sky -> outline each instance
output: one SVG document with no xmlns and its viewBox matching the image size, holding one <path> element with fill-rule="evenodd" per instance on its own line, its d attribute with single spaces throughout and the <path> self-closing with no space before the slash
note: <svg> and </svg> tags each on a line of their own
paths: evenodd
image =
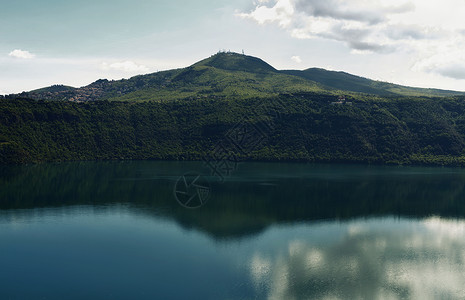
<svg viewBox="0 0 465 300">
<path fill-rule="evenodd" d="M 98 79 L 118 79 L 175 68 L 186 67 L 221 50 L 228 50 L 259 57 L 278 69 L 304 69 L 316 67 L 347 72 L 372 79 L 412 86 L 448 89 L 465 91 L 465 1 L 461 0 L 238 0 L 81 0 L 77 1 L 61 0 L 0 0 L 0 94 L 18 93 L 56 84 L 62 84 L 78 87 L 86 85 Z"/>
</svg>

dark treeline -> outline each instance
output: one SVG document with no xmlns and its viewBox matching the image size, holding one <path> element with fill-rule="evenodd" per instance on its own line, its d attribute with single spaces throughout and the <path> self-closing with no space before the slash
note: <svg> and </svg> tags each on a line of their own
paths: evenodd
<svg viewBox="0 0 465 300">
<path fill-rule="evenodd" d="M 212 159 L 284 161 L 347 162 L 400 164 L 465 165 L 465 98 L 372 98 L 364 97 L 347 99 L 344 104 L 334 104 L 334 96 L 321 94 L 305 93 L 268 98 L 239 100 L 206 99 L 198 100 L 181 100 L 166 102 L 118 102 L 98 101 L 91 103 L 81 103 L 54 101 L 38 101 L 23 99 L 1 99 L 0 104 L 0 163 L 22 163 L 46 161 L 135 159 L 199 160 L 206 156 Z"/>
</svg>

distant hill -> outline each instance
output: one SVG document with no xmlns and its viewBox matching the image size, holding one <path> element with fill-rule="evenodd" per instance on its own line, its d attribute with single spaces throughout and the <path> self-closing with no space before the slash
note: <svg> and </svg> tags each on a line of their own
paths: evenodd
<svg viewBox="0 0 465 300">
<path fill-rule="evenodd" d="M 101 79 L 85 87 L 77 88 L 58 85 L 15 95 L 26 98 L 52 100 L 64 100 L 81 102 L 101 100 L 120 101 L 166 101 L 178 99 L 228 98 L 238 98 L 269 97 L 284 93 L 307 92 L 313 92 L 338 95 L 345 94 L 355 95 L 360 93 L 381 96 L 426 96 L 443 97 L 461 95 L 465 95 L 465 92 L 410 87 L 372 80 L 343 72 L 338 72 L 315 68 L 311 68 L 303 71 L 295 70 L 277 70 L 269 64 L 258 58 L 241 54 L 228 52 L 221 52 L 185 68 L 166 71 L 136 76 L 126 80 L 110 81 Z"/>
<path fill-rule="evenodd" d="M 460 92 L 447 90 L 418 88 L 405 86 L 380 81 L 376 81 L 362 77 L 339 71 L 330 71 L 319 68 L 310 68 L 304 71 L 292 70 L 286 70 L 281 72 L 289 75 L 298 76 L 313 81 L 317 82 L 325 86 L 338 90 L 377 95 L 382 96 L 444 96 L 464 95 L 464 92 Z"/>
<path fill-rule="evenodd" d="M 52 85 L 52 86 L 35 90 L 31 91 L 34 93 L 34 92 L 39 93 L 50 93 L 61 92 L 72 91 L 76 88 L 70 86 L 60 85 Z"/>
<path fill-rule="evenodd" d="M 290 75 L 297 76 L 318 82 L 328 87 L 331 87 L 340 90 L 387 96 L 394 96 L 398 94 L 382 88 L 377 88 L 373 86 L 375 81 L 343 72 L 331 71 L 319 68 L 310 68 L 304 71 L 294 70 L 286 70 L 281 72 Z"/>
</svg>

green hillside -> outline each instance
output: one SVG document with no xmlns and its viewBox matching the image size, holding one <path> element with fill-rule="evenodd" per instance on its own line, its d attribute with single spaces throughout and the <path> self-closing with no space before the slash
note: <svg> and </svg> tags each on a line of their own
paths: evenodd
<svg viewBox="0 0 465 300">
<path fill-rule="evenodd" d="M 373 95 L 394 97 L 401 96 L 445 96 L 465 95 L 465 93 L 445 90 L 415 88 L 376 81 L 342 72 L 329 71 L 322 69 L 313 68 L 302 71 L 294 70 L 279 71 L 259 58 L 228 52 L 219 53 L 185 68 L 154 73 L 116 81 L 99 80 L 87 86 L 75 89 L 63 86 L 55 86 L 20 94 L 19 97 L 41 100 L 65 100 L 81 102 L 102 100 L 119 101 L 170 101 L 178 99 L 194 99 L 215 98 L 232 99 L 275 96 L 281 93 L 310 92 L 318 92 L 339 95 L 345 94 L 356 95 L 360 93 Z"/>
<path fill-rule="evenodd" d="M 290 76 L 276 72 L 253 73 L 240 70 L 226 70 L 210 66 L 198 65 L 194 65 L 174 74 L 164 86 L 156 85 L 151 85 L 149 82 L 144 83 L 144 87 L 132 92 L 118 96 L 111 96 L 103 98 L 112 101 L 146 101 L 150 100 L 161 101 L 180 99 L 199 99 L 211 97 L 229 99 L 260 97 L 267 97 L 275 95 L 279 93 L 306 92 L 329 92 L 324 87 L 314 82 L 310 81 L 294 76 Z M 145 78 L 142 76 L 135 79 L 144 82 Z"/>
<path fill-rule="evenodd" d="M 303 71 L 293 70 L 282 71 L 283 73 L 304 78 L 321 83 L 325 86 L 334 88 L 340 90 L 362 93 L 373 94 L 383 96 L 393 96 L 397 95 L 396 93 L 380 88 L 372 86 L 375 82 L 369 79 L 353 75 L 343 72 L 328 71 L 324 69 L 316 68 L 311 68 Z"/>
<path fill-rule="evenodd" d="M 99 101 L 88 103 L 78 103 L 59 101 L 43 101 L 12 99 L 0 100 L 0 163 L 21 163 L 47 161 L 110 159 L 151 159 L 200 160 L 206 157 L 213 160 L 219 158 L 218 149 L 227 149 L 220 157 L 225 155 L 233 161 L 248 160 L 276 161 L 351 162 L 385 164 L 424 164 L 465 166 L 465 97 L 449 98 L 420 98 L 406 97 L 386 99 L 374 97 L 348 98 L 345 104 L 333 104 L 335 96 L 317 93 L 294 93 L 264 98 L 179 100 L 163 102 L 153 101 L 137 102 Z M 230 139 L 245 134 L 253 134 L 243 140 L 249 144 L 242 146 Z"/>
<path fill-rule="evenodd" d="M 458 95 L 464 95 L 464 92 L 451 91 L 447 90 L 418 88 L 410 87 L 384 82 L 371 80 L 363 77 L 357 76 L 344 72 L 330 71 L 318 68 L 312 68 L 302 71 L 292 70 L 282 71 L 283 73 L 304 78 L 321 84 L 327 87 L 344 91 L 378 95 L 383 96 L 435 96 L 444 97 Z"/>
</svg>

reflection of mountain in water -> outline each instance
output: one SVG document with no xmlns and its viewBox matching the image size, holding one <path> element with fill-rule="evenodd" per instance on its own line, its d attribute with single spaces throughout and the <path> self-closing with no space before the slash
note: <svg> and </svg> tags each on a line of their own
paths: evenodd
<svg viewBox="0 0 465 300">
<path fill-rule="evenodd" d="M 5 167 L 0 173 L 0 206 L 1 210 L 78 205 L 90 205 L 103 206 L 122 203 L 139 213 L 172 218 L 185 228 L 199 229 L 216 238 L 233 238 L 258 233 L 272 224 L 327 219 L 349 219 L 358 217 L 391 215 L 413 217 L 424 217 L 433 215 L 447 217 L 465 217 L 465 173 L 458 169 L 382 167 L 326 165 L 246 163 L 239 166 L 239 170 L 223 183 L 212 182 L 212 197 L 204 208 L 189 211 L 178 205 L 173 196 L 173 186 L 178 177 L 187 171 L 202 170 L 202 163 L 160 162 L 88 162 Z"/>
</svg>

